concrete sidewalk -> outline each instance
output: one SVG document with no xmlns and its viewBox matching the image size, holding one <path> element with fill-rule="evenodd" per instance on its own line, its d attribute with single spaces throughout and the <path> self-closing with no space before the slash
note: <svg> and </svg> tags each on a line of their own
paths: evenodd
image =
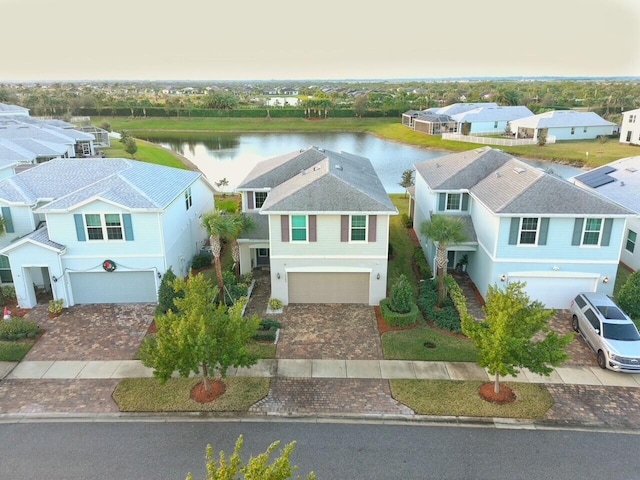
<svg viewBox="0 0 640 480">
<path fill-rule="evenodd" d="M 230 369 L 227 374 L 233 376 L 296 378 L 357 379 L 431 379 L 454 380 L 490 380 L 488 373 L 475 363 L 457 362 L 438 362 L 383 360 L 282 359 L 262 360 L 250 368 Z M 46 361 L 0 362 L 0 378 L 13 379 L 111 379 L 152 377 L 152 370 L 135 360 L 117 360 L 115 361 Z M 595 367 L 573 366 L 575 367 L 558 367 L 547 377 L 532 373 L 525 370 L 516 377 L 507 377 L 503 380 L 530 383 L 605 386 L 640 387 L 640 374 L 625 374 L 613 372 Z"/>
</svg>

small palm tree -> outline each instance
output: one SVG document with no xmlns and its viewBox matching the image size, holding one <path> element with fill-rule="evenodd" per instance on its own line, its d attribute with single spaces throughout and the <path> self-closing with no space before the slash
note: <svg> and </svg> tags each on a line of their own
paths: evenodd
<svg viewBox="0 0 640 480">
<path fill-rule="evenodd" d="M 436 260 L 438 280 L 438 306 L 442 305 L 445 299 L 446 295 L 444 279 L 448 261 L 447 254 L 447 248 L 449 245 L 461 243 L 466 240 L 466 235 L 463 222 L 461 218 L 443 215 L 432 215 L 431 220 L 422 222 L 420 229 L 421 234 L 431 239 L 437 246 Z"/>
<path fill-rule="evenodd" d="M 233 223 L 234 229 L 231 235 L 233 241 L 231 254 L 233 259 L 236 276 L 240 276 L 240 249 L 238 241 L 239 234 L 252 229 L 255 225 L 252 218 L 244 214 L 233 214 Z"/>
<path fill-rule="evenodd" d="M 222 240 L 231 237 L 235 231 L 234 219 L 234 215 L 218 210 L 205 215 L 202 222 L 210 238 L 210 243 L 212 250 L 214 264 L 220 293 L 224 296 L 224 283 L 222 275 L 222 271 L 221 260 Z"/>
</svg>

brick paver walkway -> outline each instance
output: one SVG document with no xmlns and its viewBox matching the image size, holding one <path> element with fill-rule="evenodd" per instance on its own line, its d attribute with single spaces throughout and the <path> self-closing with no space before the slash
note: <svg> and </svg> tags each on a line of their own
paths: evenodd
<svg viewBox="0 0 640 480">
<path fill-rule="evenodd" d="M 52 319 L 48 317 L 47 306 L 40 305 L 28 312 L 26 317 L 38 322 L 45 332 L 28 353 L 24 360 L 124 360 L 133 358 L 152 320 L 155 304 L 125 304 L 121 305 L 92 304 L 90 305 L 79 305 L 69 308 L 60 316 Z"/>
</svg>

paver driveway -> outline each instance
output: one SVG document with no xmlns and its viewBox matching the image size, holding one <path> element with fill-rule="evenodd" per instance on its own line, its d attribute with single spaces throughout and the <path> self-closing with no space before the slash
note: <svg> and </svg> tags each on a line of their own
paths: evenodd
<svg viewBox="0 0 640 480">
<path fill-rule="evenodd" d="M 308 359 L 330 359 L 369 360 L 382 359 L 382 350 L 374 308 L 366 305 L 344 304 L 298 304 L 287 306 L 283 314 L 277 316 L 282 325 L 277 350 L 277 358 Z"/>
<path fill-rule="evenodd" d="M 24 360 L 127 360 L 133 358 L 153 319 L 155 304 L 92 304 L 69 307 L 60 317 L 49 319 L 46 306 L 39 305 L 27 313 L 26 317 L 38 322 L 45 332 L 28 353 Z"/>
</svg>

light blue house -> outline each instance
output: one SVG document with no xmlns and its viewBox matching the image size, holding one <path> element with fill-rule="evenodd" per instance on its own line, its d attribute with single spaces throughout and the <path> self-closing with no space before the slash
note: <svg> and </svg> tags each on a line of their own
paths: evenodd
<svg viewBox="0 0 640 480">
<path fill-rule="evenodd" d="M 201 225 L 201 215 L 214 208 L 213 189 L 200 173 L 124 159 L 92 159 L 54 159 L 0 181 L 0 204 L 6 232 L 0 239 L 0 273 L 3 283 L 13 283 L 20 307 L 30 308 L 36 305 L 38 292 L 51 292 L 53 298 L 64 300 L 65 305 L 92 303 L 156 302 L 160 278 L 170 266 L 177 275 L 187 275 L 192 257 L 204 246 L 207 236 Z"/>
<path fill-rule="evenodd" d="M 466 270 L 482 296 L 486 295 L 489 285 L 517 281 L 524 281 L 530 298 L 539 300 L 550 308 L 567 308 L 578 291 L 594 291 L 611 294 L 615 283 L 626 219 L 633 216 L 633 212 L 595 193 L 578 187 L 554 175 L 533 167 L 499 150 L 485 147 L 416 164 L 414 227 L 429 262 L 435 271 L 436 244 L 420 234 L 420 224 L 435 214 L 458 216 L 465 222 L 468 240 L 464 244 L 448 246 L 449 268 L 455 268 L 466 254 L 467 261 Z"/>
<path fill-rule="evenodd" d="M 570 110 L 559 110 L 546 112 L 528 117 L 517 119 L 510 121 L 510 128 L 517 138 L 530 138 L 537 139 L 541 130 L 546 130 L 548 139 L 553 137 L 557 140 L 576 140 L 595 139 L 601 136 L 608 136 L 613 134 L 618 125 L 602 118 L 594 112 L 582 112 Z"/>
</svg>

